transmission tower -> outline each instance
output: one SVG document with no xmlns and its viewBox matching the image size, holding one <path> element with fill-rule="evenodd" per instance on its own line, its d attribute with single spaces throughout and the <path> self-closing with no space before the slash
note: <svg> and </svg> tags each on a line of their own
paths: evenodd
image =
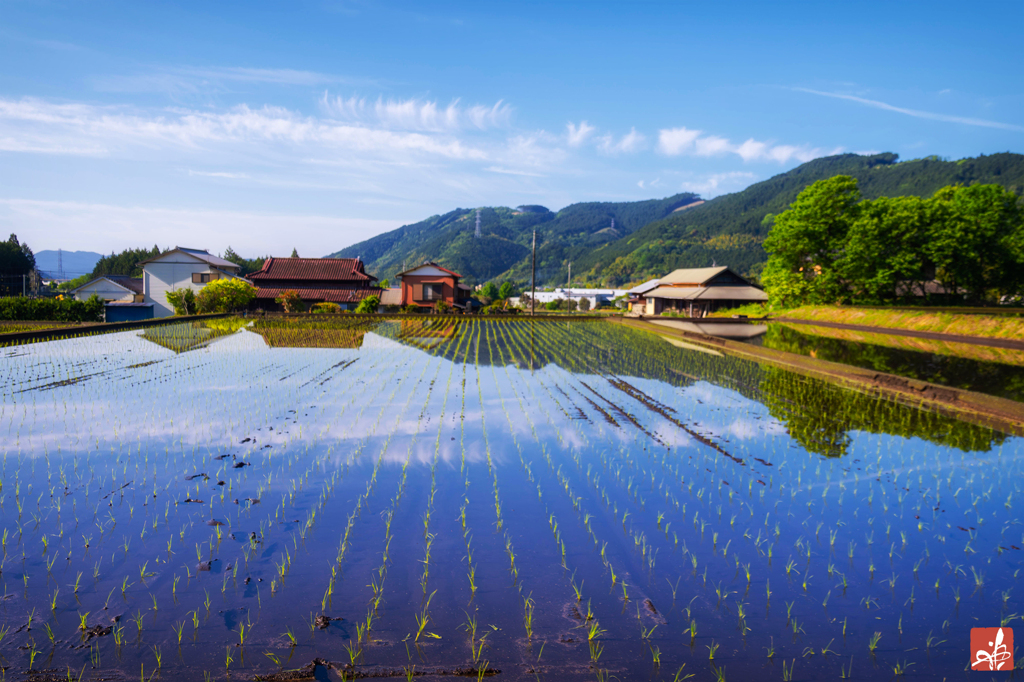
<svg viewBox="0 0 1024 682">
<path fill-rule="evenodd" d="M 65 278 L 64 273 L 62 259 L 62 250 L 58 249 L 57 275 L 57 279 L 63 282 Z"/>
<path fill-rule="evenodd" d="M 614 230 L 615 228 L 615 220 L 613 217 L 611 220 L 611 229 Z"/>
<path fill-rule="evenodd" d="M 481 236 L 481 210 L 476 208 L 476 221 L 475 238 L 479 239 Z"/>
</svg>

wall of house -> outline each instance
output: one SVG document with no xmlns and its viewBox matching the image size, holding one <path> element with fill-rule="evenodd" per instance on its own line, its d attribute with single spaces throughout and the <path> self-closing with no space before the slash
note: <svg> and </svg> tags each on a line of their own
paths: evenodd
<svg viewBox="0 0 1024 682">
<path fill-rule="evenodd" d="M 173 309 L 167 301 L 166 292 L 176 289 L 190 288 L 197 294 L 204 285 L 192 283 L 192 273 L 212 273 L 211 267 L 206 263 L 190 260 L 180 254 L 170 254 L 166 261 L 154 261 L 145 265 L 143 278 L 146 303 L 154 303 L 153 316 L 157 318 L 174 315 Z"/>
<path fill-rule="evenodd" d="M 419 305 L 423 307 L 433 306 L 436 301 L 426 301 L 416 300 L 415 291 L 424 284 L 441 284 L 443 288 L 443 298 L 448 303 L 453 305 L 456 301 L 456 285 L 454 277 L 450 276 L 443 277 L 430 274 L 426 275 L 406 275 L 402 277 L 402 305 Z"/>
<path fill-rule="evenodd" d="M 100 280 L 82 288 L 75 293 L 75 298 L 82 301 L 86 300 L 95 294 L 105 301 L 119 301 L 132 302 L 134 293 L 107 280 Z"/>
</svg>

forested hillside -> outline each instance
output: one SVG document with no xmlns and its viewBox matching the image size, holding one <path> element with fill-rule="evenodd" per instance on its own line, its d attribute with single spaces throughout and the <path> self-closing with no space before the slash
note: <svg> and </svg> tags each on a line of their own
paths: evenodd
<svg viewBox="0 0 1024 682">
<path fill-rule="evenodd" d="M 697 201 L 697 195 L 686 193 L 658 200 L 619 203 L 597 202 L 574 204 L 555 213 L 542 206 L 480 208 L 481 237 L 475 237 L 477 209 L 459 209 L 377 236 L 334 253 L 332 257 L 361 257 L 375 277 L 392 279 L 402 270 L 430 259 L 462 274 L 467 283 L 480 283 L 505 276 L 512 271 L 521 282 L 529 279 L 529 258 L 533 229 L 538 232 L 538 279 L 542 282 L 565 281 L 568 261 L 589 253 L 598 246 L 621 238 L 681 207 Z M 527 269 L 524 276 L 520 271 L 524 265 Z"/>
<path fill-rule="evenodd" d="M 527 283 L 530 277 L 529 247 L 532 228 L 538 229 L 537 284 L 564 284 L 571 260 L 574 284 L 618 286 L 666 274 L 676 268 L 728 265 L 745 274 L 758 277 L 767 257 L 762 245 L 775 215 L 784 211 L 803 189 L 816 181 L 843 174 L 856 178 L 864 198 L 887 196 L 929 196 L 941 187 L 954 184 L 997 183 L 1021 195 L 1024 191 L 1024 155 L 1008 153 L 952 161 L 930 158 L 899 162 L 896 154 L 885 153 L 866 156 L 847 154 L 816 159 L 736 193 L 724 195 L 695 206 L 697 195 L 681 194 L 661 200 L 626 203 L 576 203 L 554 214 L 543 207 L 491 208 L 481 210 L 481 239 L 474 239 L 475 209 L 459 209 L 373 238 L 332 255 L 348 257 L 361 256 L 375 276 L 391 278 L 404 268 L 431 259 L 462 273 L 470 283 L 502 278 Z"/>
</svg>

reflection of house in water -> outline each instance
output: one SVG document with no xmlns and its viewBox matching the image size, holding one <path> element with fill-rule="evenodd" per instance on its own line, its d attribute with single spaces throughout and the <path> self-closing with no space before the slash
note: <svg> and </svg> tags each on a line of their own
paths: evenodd
<svg viewBox="0 0 1024 682">
<path fill-rule="evenodd" d="M 229 321 L 193 322 L 166 325 L 148 328 L 139 336 L 144 339 L 176 353 L 181 353 L 206 347 L 217 340 L 233 333 L 239 328 L 240 324 L 233 324 Z"/>
</svg>

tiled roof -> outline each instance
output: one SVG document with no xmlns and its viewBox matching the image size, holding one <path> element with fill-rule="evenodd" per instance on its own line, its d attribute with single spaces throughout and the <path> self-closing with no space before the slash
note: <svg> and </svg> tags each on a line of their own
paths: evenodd
<svg viewBox="0 0 1024 682">
<path fill-rule="evenodd" d="M 381 305 L 402 305 L 402 289 L 398 288 L 388 288 L 381 294 L 380 299 Z"/>
<path fill-rule="evenodd" d="M 256 297 L 257 301 L 272 301 L 286 291 L 293 290 L 298 292 L 303 301 L 321 301 L 337 303 L 357 303 L 367 296 L 375 295 L 380 296 L 384 290 L 376 287 L 369 287 L 354 289 L 315 288 L 280 287 L 258 287 Z"/>
<path fill-rule="evenodd" d="M 358 259 L 342 258 L 270 258 L 265 261 L 261 270 L 250 274 L 248 278 L 257 283 L 262 280 L 352 281 L 369 282 L 377 279 L 365 273 L 362 261 Z"/>
</svg>

